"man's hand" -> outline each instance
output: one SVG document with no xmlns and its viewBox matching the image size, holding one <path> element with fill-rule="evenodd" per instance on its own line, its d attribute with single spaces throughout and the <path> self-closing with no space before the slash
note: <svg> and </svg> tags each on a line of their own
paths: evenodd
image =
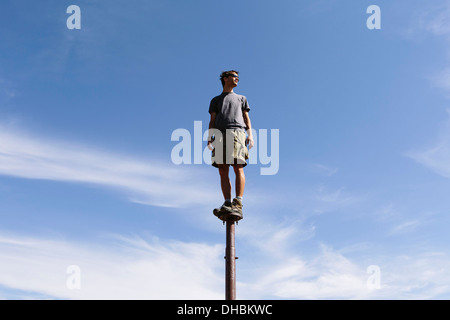
<svg viewBox="0 0 450 320">
<path fill-rule="evenodd" d="M 254 144 L 253 138 L 251 135 L 247 137 L 246 142 L 246 146 L 247 144 L 249 149 L 251 149 L 252 148 Z"/>
<path fill-rule="evenodd" d="M 248 111 L 245 111 L 243 114 L 245 125 L 246 123 L 246 128 L 248 136 L 247 137 L 246 142 L 246 146 L 247 144 L 249 149 L 251 149 L 253 147 L 254 143 L 252 135 L 251 123 Z"/>
<path fill-rule="evenodd" d="M 207 146 L 210 151 L 212 151 L 214 149 L 212 145 L 212 141 L 208 141 L 208 142 Z"/>
<path fill-rule="evenodd" d="M 208 141 L 207 146 L 210 151 L 212 151 L 214 148 L 212 144 L 214 140 L 215 139 L 211 137 L 211 138 L 208 139 Z"/>
</svg>

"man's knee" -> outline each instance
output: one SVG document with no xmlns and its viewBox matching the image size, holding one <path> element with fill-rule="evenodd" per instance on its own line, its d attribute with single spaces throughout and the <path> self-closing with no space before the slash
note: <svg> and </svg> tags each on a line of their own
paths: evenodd
<svg viewBox="0 0 450 320">
<path fill-rule="evenodd" d="M 244 170 L 243 165 L 239 164 L 235 165 L 233 165 L 233 168 L 236 175 L 244 175 Z"/>
<path fill-rule="evenodd" d="M 228 177 L 229 173 L 229 165 L 219 165 L 218 170 L 219 168 L 219 173 L 221 177 Z"/>
</svg>

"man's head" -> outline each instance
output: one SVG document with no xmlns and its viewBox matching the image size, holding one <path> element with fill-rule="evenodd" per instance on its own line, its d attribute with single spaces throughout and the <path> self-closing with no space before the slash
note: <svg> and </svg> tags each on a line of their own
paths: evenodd
<svg viewBox="0 0 450 320">
<path fill-rule="evenodd" d="M 236 87 L 239 81 L 239 72 L 234 70 L 229 70 L 231 71 L 225 71 L 221 73 L 220 78 L 223 88 L 225 85 L 233 87 Z"/>
</svg>

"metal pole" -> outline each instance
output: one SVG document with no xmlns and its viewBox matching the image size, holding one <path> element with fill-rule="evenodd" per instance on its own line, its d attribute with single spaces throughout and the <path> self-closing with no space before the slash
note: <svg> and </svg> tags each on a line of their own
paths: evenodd
<svg viewBox="0 0 450 320">
<path fill-rule="evenodd" d="M 226 300 L 236 300 L 236 264 L 235 259 L 236 261 L 235 250 L 235 221 L 231 219 L 226 219 L 226 254 L 225 258 L 226 262 L 226 273 L 225 296 Z"/>
</svg>

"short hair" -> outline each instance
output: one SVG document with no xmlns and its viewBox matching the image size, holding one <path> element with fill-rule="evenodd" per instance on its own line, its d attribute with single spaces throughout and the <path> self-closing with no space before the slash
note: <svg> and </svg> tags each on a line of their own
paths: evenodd
<svg viewBox="0 0 450 320">
<path fill-rule="evenodd" d="M 222 85 L 223 86 L 225 85 L 224 78 L 229 76 L 233 74 L 234 73 L 238 74 L 239 76 L 239 72 L 235 70 L 230 70 L 228 71 L 224 71 L 221 73 L 220 78 Z"/>
</svg>

